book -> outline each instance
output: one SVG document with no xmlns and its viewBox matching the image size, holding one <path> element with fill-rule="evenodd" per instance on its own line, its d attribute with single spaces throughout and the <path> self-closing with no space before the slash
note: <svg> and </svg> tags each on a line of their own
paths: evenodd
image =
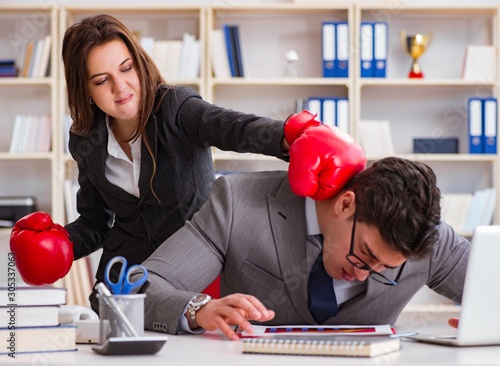
<svg viewBox="0 0 500 366">
<path fill-rule="evenodd" d="M 464 224 L 470 207 L 473 199 L 473 193 L 442 193 L 442 204 L 441 215 L 444 221 L 450 225 L 458 232 L 465 232 L 464 228 Z"/>
<path fill-rule="evenodd" d="M 25 353 L 76 351 L 76 326 L 68 325 L 62 325 L 51 327 L 28 327 L 11 329 L 7 328 L 0 328 L 0 339 L 5 340 L 5 344 L 0 349 L 0 355 L 5 354 L 13 355 Z"/>
<path fill-rule="evenodd" d="M 17 328 L 22 327 L 49 326 L 54 326 L 59 325 L 59 306 L 7 306 L 5 307 L 0 307 L 0 328 L 7 328 L 13 325 Z"/>
<path fill-rule="evenodd" d="M 199 73 L 200 55 L 200 43 L 196 39 L 194 35 L 188 33 L 184 33 L 183 36 L 179 65 L 178 71 L 177 78 L 183 80 L 193 80 L 197 78 Z"/>
<path fill-rule="evenodd" d="M 32 287 L 27 286 L 19 287 L 19 286 L 14 288 L 0 287 L 0 306 L 31 306 L 54 305 L 62 305 L 66 303 L 66 288 L 50 287 L 51 286 Z"/>
<path fill-rule="evenodd" d="M 251 338 L 243 339 L 242 344 L 243 353 L 253 353 L 287 355 L 306 355 L 329 356 L 370 357 L 377 356 L 400 350 L 400 338 L 392 338 L 380 336 L 345 337 L 333 336 L 299 336 L 277 335 L 272 337 L 260 338 Z"/>
<path fill-rule="evenodd" d="M 382 120 L 381 121 L 373 120 L 363 120 L 359 122 L 359 137 L 360 143 L 366 153 L 366 155 L 372 158 L 378 158 L 395 155 L 395 149 L 390 122 Z"/>
<path fill-rule="evenodd" d="M 489 45 L 470 45 L 467 46 L 462 76 L 464 80 L 471 80 L 481 82 L 493 82 L 496 77 L 496 47 Z"/>
<path fill-rule="evenodd" d="M 230 28 L 231 34 L 231 38 L 234 43 L 234 48 L 236 63 L 237 76 L 242 77 L 246 76 L 246 68 L 244 64 L 243 52 L 241 43 L 239 25 L 231 25 Z"/>
<path fill-rule="evenodd" d="M 34 42 L 35 41 L 31 40 L 27 42 L 25 50 L 24 57 L 23 66 L 21 71 L 20 74 L 21 77 L 27 77 L 30 65 L 34 47 Z"/>
<path fill-rule="evenodd" d="M 230 68 L 231 76 L 234 77 L 239 77 L 238 72 L 236 54 L 234 38 L 234 33 L 231 29 L 231 25 L 225 23 L 222 27 L 223 32 L 225 37 L 225 41 L 226 51 Z"/>
<path fill-rule="evenodd" d="M 210 51 L 213 71 L 214 77 L 222 79 L 231 77 L 231 72 L 229 64 L 229 60 L 227 55 L 226 46 L 225 35 L 221 29 L 213 29 L 210 34 L 210 40 L 211 44 Z"/>
<path fill-rule="evenodd" d="M 43 46 L 41 49 L 40 53 L 40 57 L 37 65 L 35 65 L 36 68 L 34 76 L 37 77 L 45 77 L 48 73 L 48 69 L 50 57 L 50 53 L 52 40 L 51 35 L 46 35 L 43 40 Z"/>
</svg>

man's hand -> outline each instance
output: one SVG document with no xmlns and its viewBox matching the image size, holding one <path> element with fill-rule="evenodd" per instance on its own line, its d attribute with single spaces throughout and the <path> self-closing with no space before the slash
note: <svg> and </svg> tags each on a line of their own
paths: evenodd
<svg viewBox="0 0 500 366">
<path fill-rule="evenodd" d="M 237 325 L 248 333 L 253 333 L 253 328 L 248 320 L 253 320 L 263 322 L 273 319 L 275 315 L 274 311 L 268 309 L 254 296 L 242 294 L 232 294 L 220 299 L 214 299 L 202 308 L 196 314 L 196 320 L 199 326 L 207 330 L 213 330 L 220 329 L 229 339 L 236 340 L 240 339 L 234 330 L 234 325 Z"/>
<path fill-rule="evenodd" d="M 305 110 L 303 112 L 290 116 L 285 123 L 284 130 L 285 137 L 290 147 L 289 151 L 290 161 L 288 172 L 290 187 L 295 194 L 301 196 L 308 196 L 316 200 L 324 200 L 332 197 L 340 191 L 354 176 L 365 168 L 366 162 L 366 156 L 364 151 L 352 137 L 338 128 L 325 125 L 315 119 L 315 115 Z"/>
</svg>

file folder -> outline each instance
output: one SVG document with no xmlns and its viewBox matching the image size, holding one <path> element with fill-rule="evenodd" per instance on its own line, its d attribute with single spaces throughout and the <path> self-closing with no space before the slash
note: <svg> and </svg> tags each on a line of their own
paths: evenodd
<svg viewBox="0 0 500 366">
<path fill-rule="evenodd" d="M 336 47 L 335 43 L 336 37 L 336 27 L 334 22 L 323 22 L 322 27 L 322 46 L 323 68 L 323 77 L 335 77 L 336 57 L 335 50 L 336 52 Z"/>
<path fill-rule="evenodd" d="M 360 48 L 361 78 L 367 78 L 374 76 L 373 64 L 374 42 L 374 28 L 373 23 L 369 22 L 362 22 L 360 28 Z"/>
<path fill-rule="evenodd" d="M 347 133 L 349 133 L 349 103 L 347 98 L 337 98 L 337 105 L 336 126 L 342 130 Z"/>
<path fill-rule="evenodd" d="M 349 30 L 347 22 L 337 22 L 336 25 L 336 56 L 337 62 L 334 68 L 334 74 L 336 77 L 347 78 L 349 69 L 349 55 L 350 51 L 349 42 Z"/>
<path fill-rule="evenodd" d="M 484 153 L 489 154 L 497 154 L 497 102 L 496 98 L 484 98 L 483 101 L 483 111 L 484 121 L 483 132 L 484 130 L 483 139 Z"/>
<path fill-rule="evenodd" d="M 307 109 L 310 113 L 315 114 L 318 121 L 322 121 L 323 116 L 322 115 L 322 102 L 321 98 L 317 97 L 310 97 L 308 100 L 307 105 Z"/>
<path fill-rule="evenodd" d="M 328 125 L 334 127 L 336 124 L 336 118 L 337 114 L 336 109 L 336 99 L 332 97 L 332 98 L 327 97 L 322 99 L 322 120 L 323 124 Z"/>
<path fill-rule="evenodd" d="M 386 68 L 388 48 L 388 38 L 387 23 L 381 22 L 377 22 L 373 24 L 374 30 L 374 77 L 382 78 L 386 78 Z"/>
<path fill-rule="evenodd" d="M 469 98 L 468 124 L 469 132 L 469 150 L 470 154 L 480 154 L 484 152 L 483 143 L 482 133 L 483 127 L 482 116 L 483 112 L 482 101 L 480 98 Z"/>
</svg>

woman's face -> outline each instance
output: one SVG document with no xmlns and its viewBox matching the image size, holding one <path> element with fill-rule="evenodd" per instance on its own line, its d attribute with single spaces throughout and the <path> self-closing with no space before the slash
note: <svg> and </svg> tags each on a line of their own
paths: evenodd
<svg viewBox="0 0 500 366">
<path fill-rule="evenodd" d="M 139 80 L 132 57 L 127 47 L 123 41 L 119 40 L 114 40 L 94 48 L 90 51 L 87 60 L 87 69 L 89 77 L 87 83 L 89 93 L 93 101 L 100 109 L 113 118 L 119 124 L 125 123 L 129 124 L 138 122 L 138 115 L 141 93 L 141 89 Z"/>
</svg>

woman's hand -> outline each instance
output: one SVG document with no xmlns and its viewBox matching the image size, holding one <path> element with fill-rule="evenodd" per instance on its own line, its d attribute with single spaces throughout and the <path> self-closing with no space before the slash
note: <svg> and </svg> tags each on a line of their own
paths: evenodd
<svg viewBox="0 0 500 366">
<path fill-rule="evenodd" d="M 253 333 L 253 328 L 248 320 L 253 320 L 263 322 L 273 319 L 275 315 L 274 311 L 268 309 L 254 296 L 236 293 L 227 296 L 220 299 L 213 299 L 196 313 L 196 321 L 198 325 L 207 330 L 214 330 L 219 329 L 229 338 L 233 340 L 240 339 L 234 330 L 236 324 L 248 333 Z"/>
</svg>

